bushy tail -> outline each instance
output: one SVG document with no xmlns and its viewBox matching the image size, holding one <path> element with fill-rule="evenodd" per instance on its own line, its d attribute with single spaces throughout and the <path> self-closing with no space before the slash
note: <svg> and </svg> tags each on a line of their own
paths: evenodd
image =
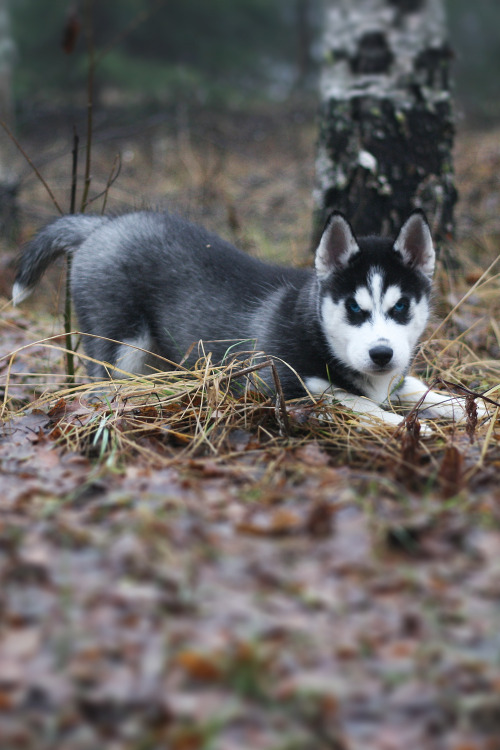
<svg viewBox="0 0 500 750">
<path fill-rule="evenodd" d="M 27 245 L 24 250 L 16 277 L 12 292 L 12 300 L 15 306 L 27 298 L 42 275 L 51 263 L 61 254 L 74 252 L 94 230 L 110 219 L 102 216 L 80 214 L 62 217 L 55 220 L 40 231 Z"/>
</svg>

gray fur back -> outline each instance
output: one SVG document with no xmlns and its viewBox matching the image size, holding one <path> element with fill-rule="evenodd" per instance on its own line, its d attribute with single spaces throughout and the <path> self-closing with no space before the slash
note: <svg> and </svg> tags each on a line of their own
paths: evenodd
<svg viewBox="0 0 500 750">
<path fill-rule="evenodd" d="M 74 252 L 70 281 L 73 302 L 88 359 L 88 375 L 98 380 L 109 376 L 115 367 L 124 372 L 144 373 L 165 370 L 179 362 L 189 366 L 201 355 L 197 343 L 203 341 L 214 362 L 222 362 L 237 352 L 262 351 L 290 363 L 290 367 L 277 363 L 282 385 L 287 394 L 302 395 L 303 391 L 293 371 L 316 374 L 316 359 L 324 360 L 323 344 L 316 321 L 316 298 L 310 291 L 317 286 L 313 271 L 270 265 L 237 249 L 221 238 L 178 217 L 162 212 L 139 211 L 114 217 L 72 216 L 59 219 L 41 231 L 26 248 L 14 289 L 14 298 L 34 285 L 50 262 L 64 252 Z"/>
</svg>

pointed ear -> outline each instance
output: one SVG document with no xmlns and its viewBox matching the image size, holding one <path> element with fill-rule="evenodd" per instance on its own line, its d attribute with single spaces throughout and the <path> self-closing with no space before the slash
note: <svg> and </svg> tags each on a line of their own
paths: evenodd
<svg viewBox="0 0 500 750">
<path fill-rule="evenodd" d="M 404 223 L 394 244 L 394 250 L 400 253 L 404 262 L 410 266 L 419 270 L 431 279 L 434 271 L 435 261 L 435 253 L 430 228 L 423 212 L 418 210 L 411 214 L 407 221 Z"/>
<path fill-rule="evenodd" d="M 341 213 L 336 211 L 331 214 L 326 225 L 316 252 L 315 261 L 315 265 L 318 276 L 321 279 L 325 278 L 332 272 L 346 266 L 352 256 L 360 250 L 353 233 L 351 226 Z"/>
</svg>

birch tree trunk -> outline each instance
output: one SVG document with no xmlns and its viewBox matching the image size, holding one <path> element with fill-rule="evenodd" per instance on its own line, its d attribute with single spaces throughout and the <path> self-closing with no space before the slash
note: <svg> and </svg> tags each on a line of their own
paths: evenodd
<svg viewBox="0 0 500 750">
<path fill-rule="evenodd" d="M 454 181 L 452 154 L 454 125 L 449 83 L 450 48 L 447 41 L 444 0 L 327 0 L 323 43 L 325 57 L 321 81 L 320 131 L 318 140 L 314 200 L 314 232 L 317 240 L 323 224 L 332 209 L 343 210 L 359 234 L 379 233 L 386 235 L 395 234 L 413 208 L 423 208 L 429 219 L 437 241 L 453 236 L 453 209 L 457 196 Z"/>
<path fill-rule="evenodd" d="M 18 170 L 19 162 L 17 150 L 4 130 L 0 128 L 0 231 L 3 235 L 12 236 L 17 226 L 17 198 L 19 187 L 19 181 Z M 8 0 L 0 0 L 0 120 L 12 131 L 14 127 L 14 111 L 12 93 L 12 68 L 16 50 L 11 31 Z"/>
</svg>

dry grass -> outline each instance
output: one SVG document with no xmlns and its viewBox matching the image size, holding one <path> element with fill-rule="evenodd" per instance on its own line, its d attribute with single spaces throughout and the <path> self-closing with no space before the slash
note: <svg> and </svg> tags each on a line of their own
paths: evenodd
<svg viewBox="0 0 500 750">
<path fill-rule="evenodd" d="M 398 431 L 376 424 L 361 430 L 355 416 L 337 405 L 288 402 L 285 409 L 255 391 L 255 382 L 270 366 L 266 358 L 254 355 L 216 366 L 204 355 L 193 368 L 90 384 L 85 378 L 80 346 L 77 388 L 64 388 L 64 340 L 60 318 L 47 315 L 47 285 L 39 291 L 38 306 L 1 309 L 0 372 L 2 499 L 1 533 L 2 683 L 0 691 L 2 747 L 158 747 L 338 747 L 407 747 L 492 748 L 498 744 L 498 577 L 500 433 L 495 402 L 487 406 L 493 418 L 475 428 L 471 396 L 468 424 L 435 423 L 433 436 L 421 440 L 412 414 Z M 464 389 L 500 401 L 500 265 L 490 266 L 498 257 L 499 211 L 495 207 L 497 134 L 488 140 L 472 139 L 460 153 L 458 184 L 465 199 L 458 213 L 461 238 L 455 250 L 463 271 L 451 277 L 440 268 L 436 280 L 435 315 L 415 360 L 414 372 L 444 392 Z M 215 182 L 213 171 L 200 169 L 200 185 L 190 188 L 167 143 L 157 159 L 146 163 L 134 138 L 135 158 L 124 160 L 125 186 L 149 204 L 147 166 L 158 180 L 158 195 L 176 195 L 180 207 L 201 188 L 214 214 L 194 217 L 224 235 L 224 192 L 238 208 L 234 226 L 250 252 L 252 229 L 282 251 L 284 262 L 301 262 L 293 247 L 307 249 L 309 181 L 292 178 L 313 162 L 297 148 L 281 149 L 287 133 L 280 108 L 273 140 L 266 129 L 254 141 L 247 130 Z M 61 165 L 60 194 L 67 190 L 67 165 Z M 167 182 L 160 171 L 161 154 L 169 158 Z M 197 163 L 188 163 L 191 182 L 197 178 Z M 31 220 L 33 230 L 44 222 L 40 213 Z M 6 297 L 11 287 L 6 277 L 1 291 Z"/>
<path fill-rule="evenodd" d="M 81 382 L 75 389 L 62 388 L 64 348 L 59 334 L 47 339 L 43 334 L 32 344 L 14 345 L 1 361 L 5 388 L 2 411 L 4 420 L 22 417 L 27 407 L 47 411 L 53 426 L 52 437 L 72 451 L 83 451 L 120 465 L 139 456 L 153 464 L 177 461 L 203 453 L 221 461 L 236 456 L 267 457 L 270 451 L 315 441 L 326 447 L 336 465 L 347 465 L 357 472 L 382 469 L 403 480 L 423 484 L 451 470 L 442 464 L 455 448 L 464 457 L 457 486 L 487 467 L 496 467 L 499 463 L 497 418 L 500 383 L 500 261 L 497 248 L 498 221 L 487 213 L 497 181 L 491 182 L 491 153 L 497 153 L 497 138 L 466 137 L 457 155 L 458 179 L 464 199 L 458 218 L 462 238 L 454 251 L 463 267 L 453 275 L 439 269 L 436 282 L 436 320 L 429 327 L 413 367 L 432 387 L 466 397 L 471 391 L 487 403 L 491 419 L 480 426 L 436 423 L 433 437 L 419 440 L 412 414 L 403 429 L 395 430 L 379 423 L 360 429 L 355 415 L 337 405 L 288 403 L 285 409 L 255 391 L 260 367 L 270 367 L 267 358 L 251 356 L 215 367 L 209 357 L 201 358 L 193 371 L 178 369 L 143 377 L 116 379 L 100 386 L 106 394 L 96 399 L 97 384 L 86 383 L 80 368 Z M 301 263 L 305 260 L 297 248 L 307 249 L 315 128 L 292 124 L 285 141 L 275 127 L 260 120 L 242 134 L 229 123 L 215 127 L 210 150 L 210 138 L 197 142 L 196 133 L 151 132 L 147 144 L 126 141 L 120 145 L 127 156 L 119 184 L 114 186 L 111 197 L 122 207 L 134 207 L 138 172 L 143 176 L 144 200 L 150 205 L 158 205 L 157 195 L 166 195 L 170 206 L 186 205 L 190 215 L 250 250 L 262 254 Z M 67 163 L 54 162 L 50 176 L 63 192 L 67 190 Z M 99 162 L 112 163 L 111 154 L 100 145 Z M 246 386 L 238 396 L 233 387 L 238 375 Z M 484 191 L 478 188 L 477 177 L 490 176 Z M 272 238 L 272 247 L 262 249 L 262 237 Z M 25 331 L 24 342 L 37 339 Z M 27 394 L 34 389 L 38 395 L 35 401 Z M 304 163 L 312 167 L 304 175 Z"/>
<path fill-rule="evenodd" d="M 347 465 L 356 472 L 384 470 L 406 484 L 422 487 L 431 481 L 449 482 L 458 490 L 483 467 L 498 463 L 498 432 L 495 425 L 499 409 L 497 398 L 500 387 L 500 361 L 485 353 L 499 343 L 497 323 L 500 301 L 500 275 L 494 272 L 498 256 L 467 290 L 461 290 L 462 281 L 447 293 L 449 310 L 440 323 L 433 325 L 421 346 L 414 366 L 425 376 L 430 386 L 447 392 L 450 397 L 468 397 L 470 404 L 477 398 L 487 404 L 491 418 L 482 425 L 476 426 L 471 407 L 467 424 L 433 423 L 434 436 L 419 439 L 418 412 L 410 412 L 403 427 L 396 430 L 377 421 L 361 429 L 356 415 L 337 405 L 311 399 L 284 403 L 280 395 L 276 402 L 259 392 L 259 377 L 263 368 L 274 368 L 273 362 L 261 353 L 250 353 L 216 366 L 208 355 L 201 357 L 193 369 L 178 368 L 142 376 L 131 376 L 117 369 L 112 380 L 99 383 L 82 382 L 74 388 L 48 387 L 46 370 L 38 373 L 40 395 L 28 408 L 47 412 L 51 425 L 50 437 L 69 451 L 84 453 L 118 467 L 139 460 L 159 466 L 205 454 L 220 462 L 243 456 L 267 460 L 273 451 L 314 442 L 323 445 L 337 465 Z M 60 358 L 61 369 L 65 350 L 57 336 L 18 348 L 8 356 L 2 412 L 4 419 L 14 420 L 25 414 L 26 406 L 19 407 L 9 393 L 14 382 L 20 378 L 36 379 L 36 361 L 29 374 L 12 371 L 17 357 L 28 356 L 31 346 Z M 452 449 L 459 452 L 460 458 L 450 459 Z M 439 282 L 442 287 L 447 281 L 440 276 Z M 87 356 L 79 354 L 82 363 Z"/>
</svg>

